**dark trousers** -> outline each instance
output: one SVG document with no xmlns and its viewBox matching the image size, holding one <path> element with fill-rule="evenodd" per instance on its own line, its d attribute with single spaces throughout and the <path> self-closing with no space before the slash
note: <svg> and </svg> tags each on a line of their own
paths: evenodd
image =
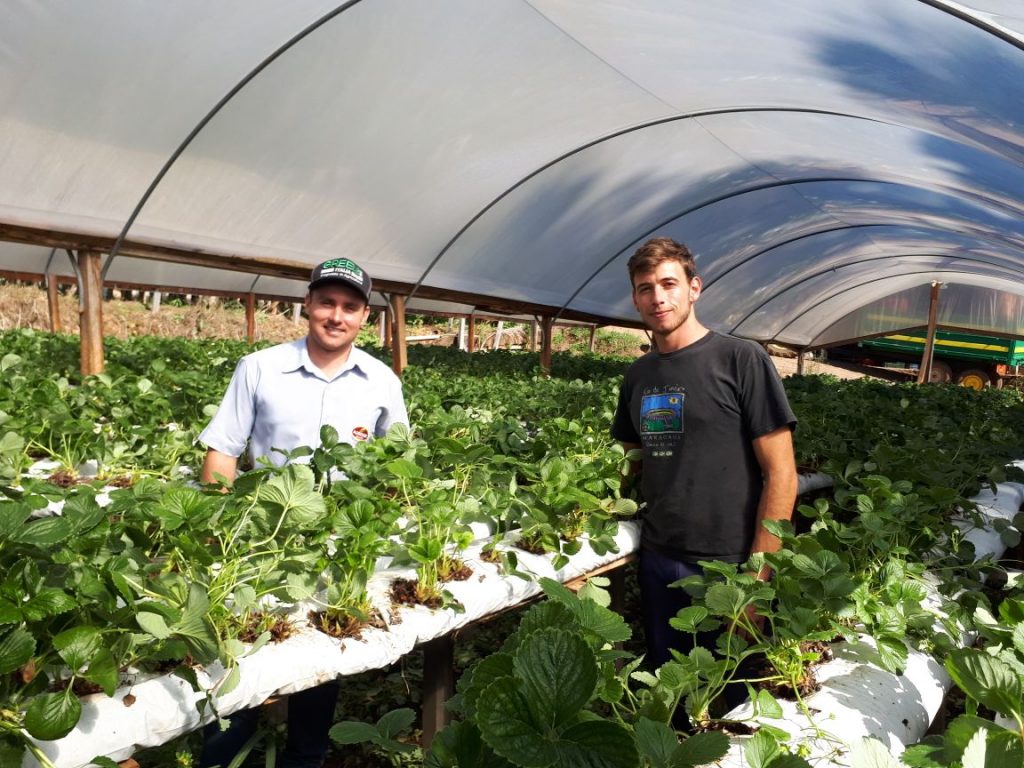
<svg viewBox="0 0 1024 768">
<path fill-rule="evenodd" d="M 319 768 L 325 758 L 329 744 L 328 732 L 334 721 L 334 714 L 340 688 L 337 680 L 293 694 L 288 699 L 288 720 L 287 743 L 277 762 L 278 768 Z M 229 716 L 230 726 L 223 731 L 215 721 L 204 729 L 204 745 L 199 762 L 199 768 L 226 767 L 259 727 L 260 708 L 253 708 Z"/>
<path fill-rule="evenodd" d="M 672 659 L 671 648 L 685 655 L 696 645 L 700 645 L 714 652 L 720 631 L 698 633 L 695 640 L 692 634 L 682 632 L 671 627 L 669 621 L 681 610 L 693 604 L 691 596 L 682 587 L 670 588 L 669 585 L 680 579 L 704 573 L 699 565 L 678 561 L 643 547 L 640 553 L 638 574 L 647 651 L 646 660 L 651 669 L 656 669 Z M 724 697 L 728 709 L 737 706 L 747 699 L 745 686 L 737 683 L 727 686 Z M 683 729 L 688 723 L 681 706 L 672 722 L 677 728 Z"/>
</svg>

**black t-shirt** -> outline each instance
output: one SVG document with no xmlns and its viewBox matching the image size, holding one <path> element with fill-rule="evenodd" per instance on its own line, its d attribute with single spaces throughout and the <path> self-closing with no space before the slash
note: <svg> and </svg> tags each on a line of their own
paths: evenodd
<svg viewBox="0 0 1024 768">
<path fill-rule="evenodd" d="M 780 377 L 766 352 L 758 344 L 711 331 L 698 341 L 678 351 L 662 355 L 652 351 L 636 361 L 626 373 L 612 430 L 614 439 L 643 445 L 642 492 L 647 505 L 641 545 L 686 563 L 704 559 L 738 563 L 747 560 L 754 535 L 757 509 L 763 485 L 763 477 L 753 449 L 752 440 L 787 425 L 794 427 L 797 421 L 788 403 Z"/>
</svg>

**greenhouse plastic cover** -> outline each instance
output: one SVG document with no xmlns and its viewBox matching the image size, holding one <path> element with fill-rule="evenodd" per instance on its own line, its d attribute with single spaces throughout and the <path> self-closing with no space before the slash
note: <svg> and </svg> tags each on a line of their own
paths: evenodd
<svg viewBox="0 0 1024 768">
<path fill-rule="evenodd" d="M 0 238 L 20 243 L 0 251 L 0 270 L 43 273 L 54 246 L 111 249 L 125 235 L 124 251 L 107 264 L 110 281 L 302 297 L 304 281 L 254 275 L 283 266 L 297 274 L 329 256 L 349 256 L 377 280 L 436 301 L 451 293 L 453 312 L 499 299 L 615 321 L 636 321 L 624 267 L 630 253 L 648 237 L 667 234 L 692 246 L 706 287 L 699 304 L 702 321 L 718 330 L 800 346 L 819 345 L 854 331 L 924 325 L 928 308 L 917 297 L 939 281 L 942 323 L 1021 336 L 1020 304 L 1024 289 L 1024 15 L 1018 2 L 955 3 L 938 0 L 725 0 L 431 0 L 321 0 L 146 3 L 8 0 L 0 60 Z M 897 318 L 878 317 L 896 295 L 912 298 Z M 163 252 L 192 256 L 189 265 L 152 261 Z"/>
</svg>

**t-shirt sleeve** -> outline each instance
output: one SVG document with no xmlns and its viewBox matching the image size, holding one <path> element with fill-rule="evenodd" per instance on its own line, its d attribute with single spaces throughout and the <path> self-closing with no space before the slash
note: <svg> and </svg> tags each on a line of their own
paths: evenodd
<svg viewBox="0 0 1024 768">
<path fill-rule="evenodd" d="M 613 420 L 611 433 L 613 438 L 624 443 L 640 443 L 640 436 L 636 430 L 630 413 L 631 387 L 628 380 L 624 380 L 623 384 L 620 390 L 617 408 Z"/>
<path fill-rule="evenodd" d="M 245 449 L 255 421 L 255 388 L 254 373 L 247 358 L 242 358 L 237 365 L 227 390 L 212 420 L 199 436 L 196 441 L 212 449 L 230 456 L 239 457 Z"/>
<path fill-rule="evenodd" d="M 405 403 L 400 379 L 396 376 L 392 376 L 389 380 L 386 389 L 385 400 L 375 428 L 375 437 L 383 437 L 394 423 L 410 424 Z"/>
<path fill-rule="evenodd" d="M 751 343 L 751 354 L 744 371 L 744 385 L 741 393 L 745 426 L 752 438 L 760 437 L 785 426 L 795 430 L 797 420 L 790 406 L 780 377 L 768 354 L 758 345 Z"/>
</svg>

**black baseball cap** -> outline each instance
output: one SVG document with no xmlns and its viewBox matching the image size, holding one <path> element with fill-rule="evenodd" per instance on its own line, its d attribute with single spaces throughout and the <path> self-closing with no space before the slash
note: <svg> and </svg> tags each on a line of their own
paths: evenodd
<svg viewBox="0 0 1024 768">
<path fill-rule="evenodd" d="M 352 260 L 345 258 L 336 258 L 324 262 L 316 266 L 312 271 L 308 288 L 310 291 L 322 285 L 330 283 L 339 283 L 349 285 L 361 293 L 368 303 L 370 302 L 371 280 L 368 274 Z"/>
</svg>

